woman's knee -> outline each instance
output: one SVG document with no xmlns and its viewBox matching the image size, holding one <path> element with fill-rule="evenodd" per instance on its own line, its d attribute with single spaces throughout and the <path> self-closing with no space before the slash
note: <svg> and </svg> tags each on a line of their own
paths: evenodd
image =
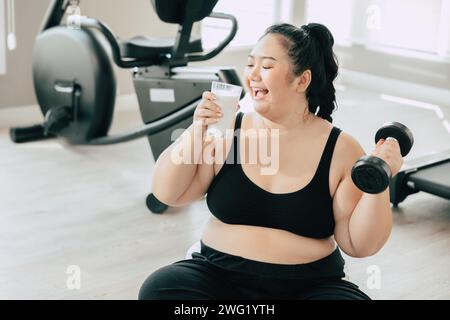
<svg viewBox="0 0 450 320">
<path fill-rule="evenodd" d="M 166 298 L 170 300 L 170 297 L 164 297 L 167 296 L 167 289 L 174 287 L 175 283 L 174 278 L 174 273 L 176 271 L 172 265 L 168 265 L 157 270 L 148 276 L 142 285 L 139 291 L 138 298 L 140 300 L 162 300 Z"/>
<path fill-rule="evenodd" d="M 348 292 L 340 290 L 331 290 L 328 292 L 323 292 L 316 294 L 310 296 L 305 299 L 308 300 L 372 300 L 368 296 L 361 292 L 355 293 L 357 292 Z"/>
<path fill-rule="evenodd" d="M 350 282 L 343 280 L 335 283 L 330 283 L 316 286 L 312 288 L 306 293 L 302 295 L 301 299 L 312 300 L 371 300 L 370 297 L 360 290 L 358 286 Z"/>
<path fill-rule="evenodd" d="M 164 300 L 195 299 L 211 299 L 219 294 L 215 291 L 220 291 L 224 284 L 218 280 L 218 276 L 210 272 L 207 267 L 197 263 L 193 260 L 185 260 L 161 268 L 152 273 L 144 282 L 140 289 L 138 297 L 141 300 Z"/>
</svg>

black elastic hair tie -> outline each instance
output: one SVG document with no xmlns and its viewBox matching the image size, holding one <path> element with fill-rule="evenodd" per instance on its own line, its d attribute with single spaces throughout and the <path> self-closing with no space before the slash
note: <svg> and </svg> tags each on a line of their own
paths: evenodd
<svg viewBox="0 0 450 320">
<path fill-rule="evenodd" d="M 304 25 L 300 28 L 305 32 L 306 36 L 310 37 L 311 35 L 311 29 L 308 27 L 310 26 Z"/>
</svg>

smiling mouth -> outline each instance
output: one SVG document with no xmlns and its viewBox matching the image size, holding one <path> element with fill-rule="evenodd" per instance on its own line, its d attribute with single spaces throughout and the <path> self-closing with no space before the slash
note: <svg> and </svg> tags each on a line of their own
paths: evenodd
<svg viewBox="0 0 450 320">
<path fill-rule="evenodd" d="M 255 100 L 259 100 L 264 98 L 268 93 L 269 91 L 267 89 L 257 88 L 253 88 L 253 97 Z"/>
</svg>

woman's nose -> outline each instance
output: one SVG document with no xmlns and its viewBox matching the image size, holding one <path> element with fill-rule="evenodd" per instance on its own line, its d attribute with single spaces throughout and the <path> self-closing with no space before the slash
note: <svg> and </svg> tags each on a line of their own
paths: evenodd
<svg viewBox="0 0 450 320">
<path fill-rule="evenodd" d="M 258 81 L 260 80 L 260 76 L 258 68 L 253 68 L 249 74 L 248 76 L 249 80 L 254 81 Z"/>
</svg>

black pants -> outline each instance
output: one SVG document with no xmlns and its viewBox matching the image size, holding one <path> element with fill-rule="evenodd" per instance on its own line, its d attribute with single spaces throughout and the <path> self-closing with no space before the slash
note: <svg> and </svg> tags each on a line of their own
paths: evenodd
<svg viewBox="0 0 450 320">
<path fill-rule="evenodd" d="M 345 275 L 343 270 L 344 261 L 338 249 L 328 256 L 311 263 L 303 264 L 288 265 L 267 263 L 251 260 L 217 251 L 201 242 L 201 253 L 193 253 L 193 259 L 182 260 L 161 268 L 152 273 L 144 282 L 139 293 L 139 299 L 166 300 L 184 300 L 239 299 L 294 299 L 319 300 L 332 299 L 355 300 L 369 300 L 371 299 L 354 284 L 342 279 Z"/>
</svg>

